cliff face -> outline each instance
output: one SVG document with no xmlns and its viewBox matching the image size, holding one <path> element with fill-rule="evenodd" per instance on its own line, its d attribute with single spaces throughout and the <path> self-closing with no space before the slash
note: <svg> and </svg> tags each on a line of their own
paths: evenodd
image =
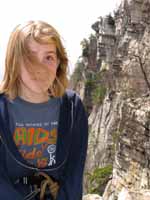
<svg viewBox="0 0 150 200">
<path fill-rule="evenodd" d="M 103 196 L 103 200 L 117 199 L 122 200 L 122 199 L 126 200 L 130 199 L 137 200 L 150 199 L 150 96 L 140 98 L 132 99 L 128 99 L 122 103 L 122 104 L 119 108 L 119 112 L 120 114 L 118 118 L 119 123 L 117 129 L 117 139 L 115 155 L 114 163 L 113 174 L 112 180 L 108 184 Z"/>
<path fill-rule="evenodd" d="M 108 184 L 103 195 L 103 200 L 143 200 L 150 199 L 150 181 L 149 183 L 150 169 L 149 161 L 150 153 L 150 133 L 149 129 L 150 119 L 150 66 L 149 68 L 150 60 L 150 0 L 123 0 L 118 9 L 114 12 L 114 16 L 109 15 L 105 17 L 99 17 L 97 21 L 92 25 L 92 29 L 96 32 L 88 39 L 84 39 L 81 43 L 83 52 L 78 64 L 80 64 L 80 78 L 72 86 L 81 96 L 89 114 L 89 143 L 88 154 L 86 164 L 86 172 L 90 172 L 98 167 L 104 167 L 111 164 L 113 165 L 113 171 L 111 179 Z M 89 186 L 87 177 L 85 178 L 85 192 Z"/>
</svg>

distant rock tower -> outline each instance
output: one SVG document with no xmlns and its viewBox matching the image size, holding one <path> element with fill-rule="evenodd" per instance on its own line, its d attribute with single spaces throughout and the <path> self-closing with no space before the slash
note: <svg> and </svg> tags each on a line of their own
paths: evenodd
<svg viewBox="0 0 150 200">
<path fill-rule="evenodd" d="M 97 39 L 97 62 L 100 66 L 102 62 L 103 61 L 108 63 L 112 63 L 113 61 L 114 55 L 115 37 L 115 22 L 112 16 L 110 14 L 104 17 L 105 18 L 99 17 L 97 22 L 92 25 L 92 29 L 95 30 Z"/>
</svg>

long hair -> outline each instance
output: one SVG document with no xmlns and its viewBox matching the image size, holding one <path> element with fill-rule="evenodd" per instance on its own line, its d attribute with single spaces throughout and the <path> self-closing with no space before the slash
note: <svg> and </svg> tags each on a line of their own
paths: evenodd
<svg viewBox="0 0 150 200">
<path fill-rule="evenodd" d="M 49 44 L 53 42 L 56 46 L 56 50 L 57 56 L 60 62 L 58 68 L 57 67 L 56 77 L 53 83 L 53 85 L 47 90 L 49 91 L 56 97 L 62 96 L 64 94 L 65 90 L 68 86 L 67 72 L 68 68 L 68 60 L 66 51 L 62 43 L 61 38 L 59 34 L 54 27 L 45 22 L 41 21 L 29 21 L 22 25 L 18 25 L 13 31 L 10 36 L 7 47 L 5 61 L 5 71 L 0 90 L 1 93 L 5 93 L 10 99 L 14 99 L 19 93 L 20 83 L 19 79 L 20 67 L 22 61 L 28 62 L 34 62 L 34 60 L 30 59 L 33 57 L 29 54 L 31 53 L 27 44 L 29 39 L 33 40 L 32 39 L 41 44 Z"/>
</svg>

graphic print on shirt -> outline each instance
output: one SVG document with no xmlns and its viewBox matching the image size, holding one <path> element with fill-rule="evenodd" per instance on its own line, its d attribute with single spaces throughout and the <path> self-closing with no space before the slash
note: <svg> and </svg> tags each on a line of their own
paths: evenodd
<svg viewBox="0 0 150 200">
<path fill-rule="evenodd" d="M 55 164 L 56 163 L 55 159 L 55 155 L 52 154 L 56 151 L 56 145 L 52 145 L 54 144 L 50 145 L 47 147 L 48 154 L 49 153 L 50 154 L 50 158 L 49 161 L 48 166 L 52 166 L 53 162 Z"/>
<path fill-rule="evenodd" d="M 16 122 L 16 125 L 15 130 L 13 136 L 15 142 L 23 158 L 32 164 L 38 166 L 36 167 L 42 168 L 47 166 L 51 166 L 55 164 L 56 164 L 56 150 L 57 134 L 57 130 L 58 122 L 56 121 L 51 121 L 53 122 L 35 123 L 21 123 Z"/>
</svg>

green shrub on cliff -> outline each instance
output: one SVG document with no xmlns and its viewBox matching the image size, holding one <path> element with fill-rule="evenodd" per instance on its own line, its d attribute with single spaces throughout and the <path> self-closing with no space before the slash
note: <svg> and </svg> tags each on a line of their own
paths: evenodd
<svg viewBox="0 0 150 200">
<path fill-rule="evenodd" d="M 112 165 L 108 165 L 102 168 L 96 168 L 92 173 L 88 173 L 87 176 L 87 177 L 89 184 L 88 189 L 88 193 L 93 193 L 97 194 L 102 195 L 106 186 L 106 185 L 108 182 L 112 173 L 112 169 L 113 169 Z"/>
<path fill-rule="evenodd" d="M 93 90 L 92 95 L 92 100 L 94 104 L 101 104 L 103 101 L 106 94 L 106 90 L 107 91 L 106 87 L 102 86 L 99 86 L 99 85 Z"/>
<path fill-rule="evenodd" d="M 82 79 L 82 75 L 84 68 L 84 64 L 83 63 L 78 61 L 76 64 L 74 71 L 71 77 L 71 79 L 73 82 L 75 86 L 78 82 L 79 81 L 83 80 Z"/>
</svg>

